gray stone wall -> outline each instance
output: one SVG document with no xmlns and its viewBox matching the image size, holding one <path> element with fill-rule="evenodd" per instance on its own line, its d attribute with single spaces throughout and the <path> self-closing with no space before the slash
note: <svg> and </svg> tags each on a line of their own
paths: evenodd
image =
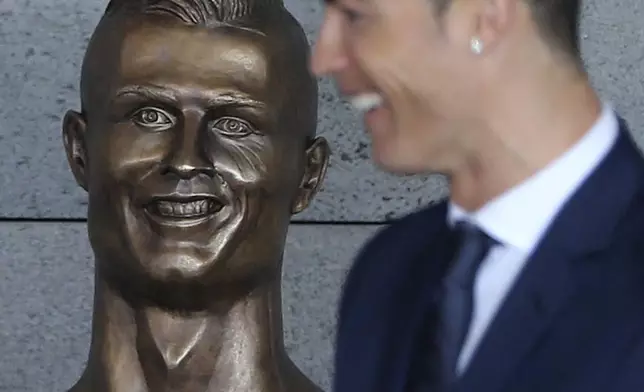
<svg viewBox="0 0 644 392">
<path fill-rule="evenodd" d="M 87 355 L 92 289 L 92 262 L 84 224 L 86 197 L 76 186 L 66 165 L 60 137 L 61 116 L 67 108 L 78 108 L 78 79 L 81 57 L 88 38 L 106 4 L 106 0 L 0 0 L 0 392 L 41 392 L 64 391 L 78 376 Z M 378 228 L 377 224 L 445 195 L 444 185 L 437 179 L 413 177 L 399 178 L 378 172 L 369 161 L 369 144 L 358 118 L 339 100 L 329 80 L 320 81 L 319 132 L 331 141 L 334 154 L 323 189 L 313 205 L 304 213 L 297 216 L 289 235 L 284 276 L 284 305 L 286 337 L 291 355 L 310 377 L 328 390 L 331 377 L 331 363 L 336 304 L 341 284 L 357 248 Z M 644 3 L 640 0 L 584 0 L 583 36 L 582 47 L 587 66 L 597 88 L 629 123 L 637 140 L 644 143 L 644 17 Z M 303 25 L 313 42 L 322 14 L 322 2 L 317 0 L 286 0 L 287 6 Z"/>
</svg>

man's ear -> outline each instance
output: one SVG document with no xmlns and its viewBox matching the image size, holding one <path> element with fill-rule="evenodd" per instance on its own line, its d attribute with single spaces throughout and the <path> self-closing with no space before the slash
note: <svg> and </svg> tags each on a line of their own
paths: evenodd
<svg viewBox="0 0 644 392">
<path fill-rule="evenodd" d="M 323 181 L 325 176 L 330 154 L 330 147 L 326 140 L 321 137 L 317 137 L 307 149 L 306 154 L 305 171 L 299 189 L 298 195 L 294 202 L 291 213 L 296 214 L 304 210 L 309 204 L 319 189 Z"/>
<path fill-rule="evenodd" d="M 62 125 L 62 131 L 63 141 L 69 165 L 72 172 L 78 184 L 87 191 L 87 159 L 85 139 L 87 126 L 87 122 L 82 114 L 71 110 L 65 114 Z"/>
</svg>

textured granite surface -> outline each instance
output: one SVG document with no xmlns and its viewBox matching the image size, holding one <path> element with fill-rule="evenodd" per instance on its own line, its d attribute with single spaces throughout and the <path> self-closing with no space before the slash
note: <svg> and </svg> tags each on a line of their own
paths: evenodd
<svg viewBox="0 0 644 392">
<path fill-rule="evenodd" d="M 84 223 L 0 223 L 0 373 L 0 392 L 64 392 L 76 379 L 82 370 L 88 351 L 93 289 L 92 260 Z M 329 390 L 331 363 L 337 299 L 347 270 L 358 247 L 376 230 L 377 226 L 319 226 L 297 225 L 290 230 L 285 258 L 283 293 L 285 337 L 290 355 L 306 374 L 325 389 Z"/>
</svg>

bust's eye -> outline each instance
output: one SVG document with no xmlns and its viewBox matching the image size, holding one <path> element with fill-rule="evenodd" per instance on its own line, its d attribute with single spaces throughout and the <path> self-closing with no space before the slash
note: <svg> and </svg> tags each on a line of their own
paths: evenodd
<svg viewBox="0 0 644 392">
<path fill-rule="evenodd" d="M 163 110 L 158 108 L 148 107 L 137 110 L 132 117 L 132 121 L 140 126 L 158 131 L 166 130 L 174 126 L 176 122 L 174 116 Z"/>
<path fill-rule="evenodd" d="M 234 137 L 241 137 L 246 136 L 254 132 L 254 128 L 247 122 L 238 118 L 230 117 L 223 117 L 218 119 L 212 123 L 212 128 L 216 129 L 220 133 L 227 136 Z"/>
</svg>

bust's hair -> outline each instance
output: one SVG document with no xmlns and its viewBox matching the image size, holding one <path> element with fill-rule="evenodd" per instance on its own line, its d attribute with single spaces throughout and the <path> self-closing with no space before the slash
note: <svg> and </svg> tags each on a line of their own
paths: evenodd
<svg viewBox="0 0 644 392">
<path fill-rule="evenodd" d="M 106 9 L 105 14 L 107 15 L 127 9 L 149 14 L 162 14 L 172 16 L 188 24 L 201 25 L 209 25 L 217 22 L 222 23 L 240 20 L 251 17 L 261 10 L 272 9 L 283 6 L 282 0 L 111 0 Z"/>
<path fill-rule="evenodd" d="M 288 110 L 282 110 L 297 121 L 298 127 L 311 137 L 315 135 L 317 126 L 318 83 L 308 69 L 308 60 L 310 53 L 309 43 L 302 27 L 284 6 L 282 0 L 110 0 L 102 19 L 94 32 L 87 48 L 81 72 L 81 110 L 86 116 L 91 112 L 89 102 L 101 102 L 105 91 L 109 90 L 109 81 L 102 74 L 102 70 L 116 65 L 105 64 L 105 56 L 97 56 L 105 51 L 103 44 L 113 45 L 116 40 L 121 39 L 123 32 L 109 25 L 108 20 L 117 20 L 126 15 L 132 16 L 149 14 L 166 15 L 186 24 L 214 28 L 222 24 L 226 25 L 241 24 L 251 28 L 258 23 L 276 24 L 277 29 L 271 29 L 271 34 L 277 34 L 281 37 L 280 54 L 275 57 L 289 63 L 292 68 L 292 72 L 287 82 L 296 94 L 288 94 L 284 106 Z M 112 37 L 105 39 L 100 38 L 106 34 Z M 108 57 L 108 61 L 115 61 L 115 57 Z"/>
</svg>

